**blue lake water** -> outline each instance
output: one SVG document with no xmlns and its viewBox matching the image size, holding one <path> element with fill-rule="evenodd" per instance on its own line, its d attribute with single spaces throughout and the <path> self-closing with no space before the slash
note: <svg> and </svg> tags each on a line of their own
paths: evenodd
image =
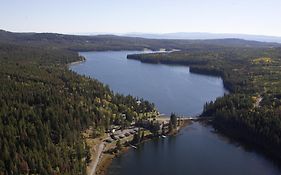
<svg viewBox="0 0 281 175">
<path fill-rule="evenodd" d="M 126 153 L 119 157 L 114 159 L 108 170 L 108 175 L 281 175 L 281 169 L 271 161 L 256 151 L 247 149 L 239 144 L 228 139 L 214 132 L 214 128 L 198 123 L 193 123 L 182 130 L 179 135 L 169 137 L 165 139 L 160 138 L 144 143 L 137 149 L 131 149 Z M 111 89 L 116 92 L 141 97 L 155 103 L 161 113 L 169 114 L 172 112 L 183 115 L 198 115 L 202 110 L 205 102 L 216 99 L 218 97 L 223 95 L 226 91 L 223 86 L 222 78 L 189 73 L 188 67 L 182 66 L 175 66 L 147 64 L 138 61 L 126 59 L 127 54 L 138 53 L 141 52 L 123 51 L 108 51 L 106 52 L 82 52 L 80 54 L 86 57 L 87 61 L 80 64 L 72 65 L 71 69 L 81 74 L 93 77 L 110 86 Z"/>
<path fill-rule="evenodd" d="M 71 69 L 75 71 L 95 78 L 106 84 L 108 84 L 113 91 L 124 94 L 132 94 L 130 95 L 141 97 L 154 103 L 160 112 L 169 115 L 172 111 L 180 115 L 196 115 L 202 113 L 202 106 L 208 101 L 214 100 L 218 97 L 223 95 L 226 91 L 223 86 L 222 79 L 218 77 L 208 76 L 190 73 L 188 67 L 184 66 L 174 66 L 158 64 L 145 64 L 135 60 L 130 60 L 126 59 L 127 54 L 138 53 L 140 52 L 126 51 L 109 51 L 105 52 L 87 52 L 79 53 L 83 56 L 86 57 L 87 61 L 77 65 L 72 66 Z"/>
<path fill-rule="evenodd" d="M 136 150 L 131 149 L 130 151 L 120 157 L 115 158 L 108 171 L 108 175 L 187 175 L 276 175 L 280 174 L 280 170 L 271 162 L 254 151 L 247 150 L 240 145 L 232 142 L 224 137 L 217 134 L 213 133 L 213 129 L 209 126 L 205 126 L 199 123 L 193 123 L 181 131 L 180 135 L 175 136 L 171 136 L 165 139 L 160 138 L 146 143 Z"/>
</svg>

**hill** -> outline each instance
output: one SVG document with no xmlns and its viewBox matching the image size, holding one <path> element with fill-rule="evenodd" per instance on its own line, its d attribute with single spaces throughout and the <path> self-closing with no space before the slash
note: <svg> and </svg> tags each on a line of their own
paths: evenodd
<svg viewBox="0 0 281 175">
<path fill-rule="evenodd" d="M 71 50 L 80 51 L 108 50 L 142 50 L 143 48 L 147 48 L 153 50 L 159 50 L 160 48 L 185 50 L 192 48 L 202 48 L 206 47 L 210 48 L 231 47 L 279 47 L 281 44 L 273 43 L 267 43 L 263 42 L 251 41 L 240 39 L 231 38 L 225 39 L 196 40 L 186 40 L 164 39 L 148 39 L 136 37 L 130 37 L 110 35 L 85 36 L 67 35 L 52 33 L 14 33 L 1 30 L 0 33 L 0 43 L 5 43 L 25 45 L 35 46 L 64 48 Z"/>
</svg>

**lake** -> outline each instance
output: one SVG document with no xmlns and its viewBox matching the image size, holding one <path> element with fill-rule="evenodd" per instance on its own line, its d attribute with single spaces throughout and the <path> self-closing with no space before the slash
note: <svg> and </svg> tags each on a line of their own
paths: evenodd
<svg viewBox="0 0 281 175">
<path fill-rule="evenodd" d="M 141 52 L 125 51 L 110 51 L 106 52 L 84 52 L 80 54 L 86 58 L 86 62 L 72 66 L 71 69 L 81 74 L 87 75 L 97 79 L 102 82 L 109 85 L 112 91 L 128 95 L 129 94 L 146 99 L 154 103 L 160 112 L 167 115 L 174 112 L 180 115 L 197 115 L 201 113 L 203 105 L 208 101 L 215 100 L 218 96 L 223 96 L 226 91 L 223 86 L 222 78 L 189 73 L 189 67 L 183 66 L 174 66 L 158 64 L 145 64 L 135 60 L 130 60 L 126 59 L 127 54 L 139 53 Z"/>
<path fill-rule="evenodd" d="M 220 175 L 276 175 L 281 174 L 280 168 L 261 154 L 253 150 L 246 149 L 241 145 L 226 138 L 216 133 L 211 126 L 206 126 L 200 123 L 193 123 L 182 130 L 179 135 L 169 137 L 165 139 L 161 138 L 150 141 L 143 144 L 137 149 L 131 149 L 126 153 L 119 157 L 114 159 L 108 170 L 108 175 L 175 175 L 207 175 L 211 174 Z M 69 68 L 80 74 L 90 76 L 110 86 L 113 91 L 124 94 L 129 94 L 143 98 L 153 102 L 161 113 L 168 114 L 172 112 L 182 115 L 187 115 L 194 116 L 200 114 L 206 102 L 213 100 L 227 92 L 223 86 L 222 79 L 218 77 L 209 76 L 190 73 L 188 67 L 182 66 L 175 66 L 156 64 L 147 64 L 134 60 L 126 60 L 127 54 L 138 53 L 142 52 L 128 51 L 107 51 L 105 52 L 81 52 L 80 54 L 87 58 L 86 62 L 79 64 L 73 65 Z"/>
</svg>

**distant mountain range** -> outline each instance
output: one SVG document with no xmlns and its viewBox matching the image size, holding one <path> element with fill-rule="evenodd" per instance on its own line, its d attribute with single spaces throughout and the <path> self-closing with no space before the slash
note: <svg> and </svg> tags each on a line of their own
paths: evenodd
<svg viewBox="0 0 281 175">
<path fill-rule="evenodd" d="M 258 38 L 238 39 L 236 38 L 243 38 L 240 36 L 227 36 L 222 34 L 218 34 L 215 36 L 214 34 L 194 33 L 185 33 L 163 34 L 141 34 L 113 35 L 69 35 L 54 33 L 18 33 L 0 30 L 0 44 L 10 44 L 36 46 L 52 48 L 66 48 L 70 50 L 80 51 L 107 50 L 141 50 L 145 48 L 153 50 L 157 50 L 164 48 L 168 50 L 177 49 L 182 50 L 206 48 L 237 47 L 253 47 L 258 48 L 281 47 L 281 38 L 278 43 L 277 39 L 271 42 L 267 39 L 268 42 L 254 41 Z"/>
<path fill-rule="evenodd" d="M 194 40 L 201 39 L 227 39 L 232 38 L 248 40 L 264 42 L 272 42 L 281 43 L 281 37 L 271 36 L 258 35 L 240 34 L 229 34 L 209 33 L 196 33 L 198 32 L 190 33 L 180 32 L 178 33 L 168 33 L 162 34 L 142 33 L 132 33 L 124 34 L 123 36 L 137 37 L 153 39 L 190 39 Z"/>
</svg>

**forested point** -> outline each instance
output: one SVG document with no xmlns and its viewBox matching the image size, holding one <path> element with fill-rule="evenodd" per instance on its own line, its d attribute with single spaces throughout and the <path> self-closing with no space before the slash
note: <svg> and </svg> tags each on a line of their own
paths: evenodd
<svg viewBox="0 0 281 175">
<path fill-rule="evenodd" d="M 159 64 L 176 64 L 189 66 L 190 72 L 218 76 L 222 77 L 224 85 L 230 92 L 212 102 L 206 103 L 201 117 L 214 117 L 213 126 L 220 131 L 235 138 L 259 147 L 266 152 L 281 160 L 281 69 L 281 47 L 255 48 L 220 47 L 222 48 L 211 48 L 191 49 L 169 53 L 143 54 L 128 55 L 127 58 L 139 60 L 146 63 Z"/>
</svg>

